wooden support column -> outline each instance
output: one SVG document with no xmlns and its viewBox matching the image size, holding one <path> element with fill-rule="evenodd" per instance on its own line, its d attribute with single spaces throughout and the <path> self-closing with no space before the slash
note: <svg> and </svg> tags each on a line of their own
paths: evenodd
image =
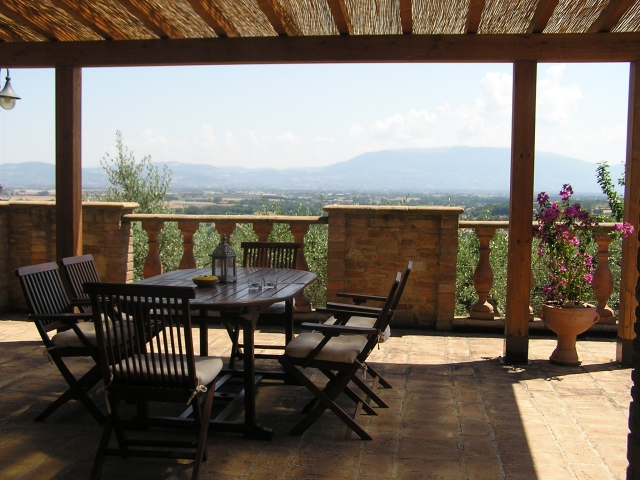
<svg viewBox="0 0 640 480">
<path fill-rule="evenodd" d="M 56 87 L 55 100 L 56 104 L 56 256 L 58 260 L 64 257 L 82 254 L 82 209 L 81 148 L 81 68 L 70 66 L 56 67 L 55 77 Z"/>
<path fill-rule="evenodd" d="M 624 205 L 624 221 L 631 223 L 634 227 L 635 233 L 622 240 L 622 262 L 620 292 L 620 304 L 616 356 L 616 360 L 627 366 L 632 366 L 634 330 L 634 324 L 636 320 L 636 308 L 638 304 L 635 291 L 638 280 L 638 271 L 635 264 L 638 254 L 638 229 L 640 225 L 640 83 L 640 59 L 630 63 L 630 80 L 627 137 L 627 148 L 625 178 Z"/>
<path fill-rule="evenodd" d="M 504 357 L 505 363 L 528 363 L 528 333 L 530 292 L 533 204 L 535 132 L 536 83 L 537 65 L 536 61 L 515 61 L 513 67 L 512 136 L 511 159 L 510 202 L 507 280 L 507 288 Z"/>
</svg>

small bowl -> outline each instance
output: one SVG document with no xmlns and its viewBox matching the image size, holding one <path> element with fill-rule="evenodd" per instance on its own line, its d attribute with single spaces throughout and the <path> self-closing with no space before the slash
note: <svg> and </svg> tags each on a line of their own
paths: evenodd
<svg viewBox="0 0 640 480">
<path fill-rule="evenodd" d="M 192 278 L 193 283 L 197 285 L 195 286 L 202 287 L 209 287 L 213 286 L 219 282 L 219 281 L 218 277 L 209 275 L 210 276 L 199 276 Z"/>
</svg>

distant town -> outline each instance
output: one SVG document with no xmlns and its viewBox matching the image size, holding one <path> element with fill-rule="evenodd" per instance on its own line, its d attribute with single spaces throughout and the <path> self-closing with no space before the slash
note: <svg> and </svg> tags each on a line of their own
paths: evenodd
<svg viewBox="0 0 640 480">
<path fill-rule="evenodd" d="M 324 192 L 301 190 L 288 190 L 284 192 L 272 192 L 253 190 L 193 190 L 174 190 L 167 194 L 165 198 L 175 213 L 199 215 L 251 214 L 269 212 L 281 214 L 322 215 L 322 206 L 332 204 L 338 204 L 426 206 L 431 205 L 464 207 L 460 220 L 508 220 L 509 200 L 507 196 L 499 195 L 467 194 L 445 194 L 423 193 L 330 191 Z M 55 190 L 33 189 L 6 189 L 0 196 L 1 200 L 55 202 Z M 595 214 L 607 215 L 611 213 L 605 197 L 596 195 L 581 197 L 577 196 L 573 198 Z M 87 190 L 82 193 L 85 200 L 100 200 L 101 190 Z"/>
</svg>

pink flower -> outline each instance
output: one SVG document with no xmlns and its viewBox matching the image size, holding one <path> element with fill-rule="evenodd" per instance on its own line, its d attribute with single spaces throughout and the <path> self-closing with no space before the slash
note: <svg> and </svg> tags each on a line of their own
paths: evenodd
<svg viewBox="0 0 640 480">
<path fill-rule="evenodd" d="M 541 206 L 546 203 L 549 199 L 549 196 L 544 192 L 542 192 L 538 194 L 537 199 L 537 203 Z"/>
<path fill-rule="evenodd" d="M 621 233 L 622 237 L 625 238 L 634 232 L 634 230 L 633 226 L 629 223 L 627 222 L 622 223 L 624 224 L 616 224 L 615 227 L 615 231 Z"/>
<path fill-rule="evenodd" d="M 588 284 L 591 284 L 593 280 L 593 275 L 591 274 L 584 274 L 583 277 Z"/>
</svg>

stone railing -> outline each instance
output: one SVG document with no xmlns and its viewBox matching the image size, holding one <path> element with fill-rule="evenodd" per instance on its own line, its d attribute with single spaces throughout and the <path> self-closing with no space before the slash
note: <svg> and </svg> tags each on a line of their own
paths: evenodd
<svg viewBox="0 0 640 480">
<path fill-rule="evenodd" d="M 498 229 L 508 229 L 510 223 L 506 221 L 460 221 L 458 226 L 462 229 L 473 229 L 479 241 L 479 259 L 473 277 L 474 289 L 479 299 L 470 307 L 469 318 L 480 320 L 495 320 L 495 312 L 492 304 L 488 302 L 488 297 L 493 285 L 493 271 L 489 260 L 491 251 L 490 243 Z M 607 304 L 614 287 L 613 276 L 609 264 L 609 246 L 612 240 L 608 233 L 613 232 L 615 223 L 603 223 L 599 225 L 603 233 L 595 238 L 598 248 L 597 256 L 598 258 L 597 267 L 594 272 L 593 287 L 594 294 L 598 301 L 597 310 L 600 316 L 599 324 L 616 324 L 616 319 L 613 311 Z M 530 288 L 533 289 L 534 281 L 532 272 Z M 530 309 L 532 320 L 534 310 Z"/>
<path fill-rule="evenodd" d="M 163 269 L 159 253 L 159 235 L 166 222 L 176 222 L 178 227 L 182 234 L 183 246 L 183 253 L 178 268 L 182 269 L 197 268 L 196 261 L 194 254 L 194 235 L 202 223 L 212 224 L 218 234 L 230 238 L 235 230 L 237 224 L 251 224 L 254 231 L 260 241 L 267 241 L 273 229 L 275 224 L 287 224 L 295 242 L 299 242 L 304 246 L 304 238 L 311 224 L 327 224 L 327 217 L 321 216 L 231 215 L 189 215 L 167 214 L 128 214 L 123 217 L 125 221 L 132 222 L 139 221 L 148 238 L 148 254 L 144 263 L 143 274 L 145 278 L 161 274 Z M 296 298 L 296 312 L 311 311 L 310 301 L 303 294 Z M 304 255 L 298 255 L 296 268 L 302 270 L 308 270 L 308 266 Z"/>
</svg>

